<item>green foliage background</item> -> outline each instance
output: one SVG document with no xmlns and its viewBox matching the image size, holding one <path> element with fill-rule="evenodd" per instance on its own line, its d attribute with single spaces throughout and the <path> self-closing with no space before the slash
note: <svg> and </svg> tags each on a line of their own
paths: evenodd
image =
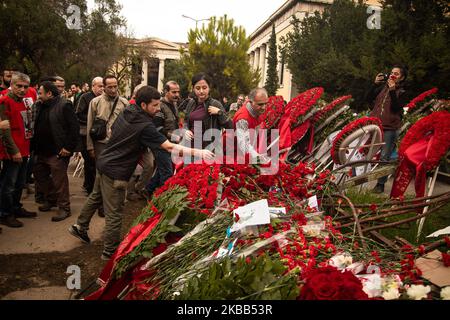
<svg viewBox="0 0 450 320">
<path fill-rule="evenodd" d="M 315 86 L 323 86 L 328 95 L 335 96 L 351 94 L 356 98 L 353 107 L 360 110 L 367 107 L 364 100 L 366 93 L 375 79 L 375 75 L 380 72 L 388 73 L 392 65 L 398 63 L 406 65 L 409 71 L 406 87 L 411 98 L 428 89 L 435 87 L 440 88 L 440 97 L 448 98 L 450 90 L 450 51 L 448 50 L 450 42 L 450 10 L 448 1 L 436 0 L 382 0 L 383 9 L 381 13 L 381 29 L 367 29 L 368 9 L 361 1 L 335 0 L 333 4 L 325 9 L 322 15 L 318 13 L 301 21 L 293 17 L 294 30 L 283 39 L 283 51 L 286 55 L 288 67 L 293 75 L 293 80 L 298 86 L 298 90 L 302 91 Z"/>
</svg>

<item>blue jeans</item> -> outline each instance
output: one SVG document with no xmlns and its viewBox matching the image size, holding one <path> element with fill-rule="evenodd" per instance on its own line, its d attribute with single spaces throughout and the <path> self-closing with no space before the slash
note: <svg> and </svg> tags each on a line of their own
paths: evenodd
<svg viewBox="0 0 450 320">
<path fill-rule="evenodd" d="M 163 185 L 169 178 L 173 176 L 173 170 L 172 163 L 171 154 L 166 151 L 162 150 L 154 150 L 155 161 L 157 166 L 155 174 L 150 180 L 146 187 L 147 192 L 152 195 L 155 190 Z"/>
<path fill-rule="evenodd" d="M 1 204 L 0 204 L 2 216 L 7 216 L 15 213 L 22 208 L 22 204 L 20 202 L 22 196 L 22 192 L 24 187 L 26 183 L 28 165 L 27 167 L 28 158 L 24 157 L 22 163 L 17 163 L 10 160 L 3 160 L 3 167 L 0 174 L 1 196 Z"/>
<path fill-rule="evenodd" d="M 381 161 L 390 161 L 393 153 L 395 149 L 397 140 L 399 136 L 399 132 L 394 130 L 388 130 L 384 131 L 384 140 L 385 144 L 382 148 L 381 159 Z M 378 179 L 378 184 L 384 186 L 388 179 L 388 176 L 385 176 Z"/>
</svg>

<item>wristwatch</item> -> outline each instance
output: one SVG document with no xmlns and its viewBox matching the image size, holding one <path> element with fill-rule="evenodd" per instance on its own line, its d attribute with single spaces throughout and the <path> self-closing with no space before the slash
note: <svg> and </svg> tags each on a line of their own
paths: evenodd
<svg viewBox="0 0 450 320">
<path fill-rule="evenodd" d="M 223 115 L 223 111 L 221 109 L 220 111 L 219 109 L 218 116 L 222 116 Z"/>
</svg>

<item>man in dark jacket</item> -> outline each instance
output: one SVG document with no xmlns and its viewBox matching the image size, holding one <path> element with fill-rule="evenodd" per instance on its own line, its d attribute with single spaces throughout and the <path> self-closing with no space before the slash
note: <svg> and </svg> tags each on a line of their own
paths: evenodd
<svg viewBox="0 0 450 320">
<path fill-rule="evenodd" d="M 103 77 L 95 77 L 92 82 L 92 91 L 87 92 L 82 94 L 77 105 L 75 105 L 76 114 L 80 127 L 80 132 L 81 144 L 80 148 L 82 156 L 84 160 L 84 180 L 83 187 L 89 195 L 93 190 L 94 185 L 96 172 L 95 169 L 95 158 L 91 157 L 87 149 L 87 119 L 89 108 L 90 102 L 95 98 L 103 94 L 104 87 L 103 84 Z"/>
<path fill-rule="evenodd" d="M 402 123 L 403 108 L 406 103 L 406 96 L 403 84 L 407 76 L 407 70 L 404 66 L 395 65 L 389 75 L 377 74 L 375 81 L 375 86 L 373 86 L 367 97 L 368 102 L 374 106 L 370 116 L 379 118 L 382 122 L 384 134 L 384 145 L 382 149 L 381 160 L 385 161 L 389 161 L 394 150 L 398 139 L 399 133 Z M 376 193 L 383 193 L 388 176 L 379 179 L 377 184 L 373 191 Z"/>
<path fill-rule="evenodd" d="M 159 110 L 160 94 L 154 87 L 144 86 L 137 92 L 136 104 L 125 108 L 113 124 L 111 137 L 104 150 L 97 160 L 97 176 L 100 185 L 106 219 L 104 248 L 102 257 L 105 261 L 111 257 L 119 244 L 126 188 L 144 149 L 149 147 L 152 151 L 163 149 L 169 152 L 181 153 L 207 159 L 212 159 L 214 155 L 208 150 L 193 149 L 174 144 L 157 131 L 152 119 Z M 80 215 L 76 224 L 69 229 L 70 233 L 86 243 L 90 242 L 87 232 L 91 215 L 84 216 Z"/>
<path fill-rule="evenodd" d="M 69 183 L 67 171 L 69 160 L 78 144 L 79 136 L 79 125 L 71 103 L 60 95 L 58 89 L 54 83 L 46 81 L 41 84 L 39 91 L 39 100 L 36 105 L 36 111 L 35 134 L 32 141 L 32 148 L 36 157 L 34 169 L 33 173 L 46 199 L 46 203 L 39 208 L 40 211 L 45 212 L 50 211 L 53 207 L 58 206 L 58 214 L 51 219 L 55 222 L 62 221 L 71 215 L 70 208 Z"/>
<path fill-rule="evenodd" d="M 175 131 L 179 129 L 179 120 L 177 108 L 177 104 L 179 100 L 180 89 L 178 83 L 171 81 L 164 86 L 164 96 L 161 100 L 160 111 L 154 116 L 153 121 L 158 131 L 162 133 L 168 140 L 174 143 L 180 143 L 181 137 L 174 134 Z M 153 177 L 148 181 L 148 185 L 146 186 L 147 196 L 150 197 L 156 189 L 163 185 L 173 174 L 172 160 L 170 154 L 164 150 L 157 150 L 158 155 L 155 155 L 157 169 Z"/>
</svg>

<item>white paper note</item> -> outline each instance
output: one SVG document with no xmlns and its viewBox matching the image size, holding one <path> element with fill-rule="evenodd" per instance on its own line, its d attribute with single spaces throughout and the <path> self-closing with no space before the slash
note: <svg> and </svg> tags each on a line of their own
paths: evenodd
<svg viewBox="0 0 450 320">
<path fill-rule="evenodd" d="M 241 229 L 245 227 L 252 226 L 270 224 L 270 215 L 268 203 L 267 199 L 263 199 L 249 204 L 245 206 L 234 210 L 234 214 L 239 216 L 239 220 L 231 227 L 231 231 L 234 232 Z"/>
</svg>

